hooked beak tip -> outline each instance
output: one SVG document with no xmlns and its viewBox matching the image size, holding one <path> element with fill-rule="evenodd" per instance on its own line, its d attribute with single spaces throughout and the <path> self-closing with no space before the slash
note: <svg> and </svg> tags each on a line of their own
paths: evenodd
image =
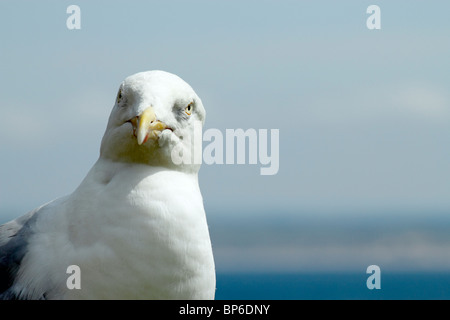
<svg viewBox="0 0 450 320">
<path fill-rule="evenodd" d="M 133 125 L 134 131 L 135 137 L 136 135 L 138 145 L 141 145 L 148 141 L 150 138 L 155 139 L 159 138 L 159 133 L 164 130 L 168 128 L 166 124 L 156 119 L 156 116 L 153 107 L 149 107 L 143 111 L 140 115 L 136 117 L 131 121 Z"/>
</svg>

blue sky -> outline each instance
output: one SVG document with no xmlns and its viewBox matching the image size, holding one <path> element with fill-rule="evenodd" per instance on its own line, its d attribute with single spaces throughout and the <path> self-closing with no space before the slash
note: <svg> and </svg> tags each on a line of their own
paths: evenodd
<svg viewBox="0 0 450 320">
<path fill-rule="evenodd" d="M 0 93 L 0 144 L 2 148 L 2 164 L 0 168 L 0 220 L 4 221 L 74 190 L 98 157 L 100 141 L 120 82 L 127 76 L 140 71 L 160 69 L 175 73 L 190 83 L 202 99 L 207 111 L 205 128 L 232 129 L 280 129 L 280 169 L 276 176 L 260 176 L 258 165 L 204 165 L 199 175 L 207 211 L 212 215 L 225 215 L 236 218 L 243 214 L 264 216 L 283 213 L 289 216 L 316 213 L 326 220 L 347 214 L 367 215 L 379 217 L 444 214 L 450 210 L 450 80 L 449 3 L 444 1 L 376 1 L 226 1 L 75 1 L 0 1 Z M 81 30 L 68 30 L 66 7 L 75 3 L 81 7 Z M 381 7 L 381 30 L 368 30 L 366 7 L 375 3 Z"/>
<path fill-rule="evenodd" d="M 21 1 L 2 1 L 1 14 L 2 59 L 0 84 L 3 92 L 1 130 L 1 142 L 6 156 L 1 174 L 1 207 L 20 206 L 21 211 L 73 190 L 98 156 L 98 148 L 118 85 L 126 75 L 149 69 L 163 69 L 180 75 L 194 87 L 203 100 L 208 112 L 206 128 L 280 129 L 280 171 L 275 177 L 260 176 L 258 166 L 240 165 L 204 166 L 201 175 L 206 201 L 212 207 L 308 208 L 332 211 L 338 207 L 340 211 L 380 208 L 425 208 L 442 210 L 450 207 L 449 129 L 450 109 L 448 62 L 450 45 L 447 39 L 449 27 L 445 14 L 447 6 L 444 2 L 435 2 L 431 5 L 418 2 L 379 2 L 382 13 L 382 30 L 370 31 L 365 27 L 367 4 L 359 1 L 333 2 L 255 1 L 218 3 L 205 1 L 181 2 L 77 2 L 81 9 L 81 30 L 67 30 L 66 25 L 68 2 L 47 1 L 36 3 Z"/>
</svg>

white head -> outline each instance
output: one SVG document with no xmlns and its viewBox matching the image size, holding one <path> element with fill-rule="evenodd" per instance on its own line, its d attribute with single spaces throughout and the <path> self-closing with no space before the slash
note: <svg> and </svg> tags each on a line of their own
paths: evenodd
<svg viewBox="0 0 450 320">
<path fill-rule="evenodd" d="M 127 77 L 120 86 L 101 145 L 100 157 L 114 161 L 138 163 L 179 169 L 197 172 L 200 165 L 176 165 L 172 159 L 172 150 L 181 146 L 183 150 L 192 150 L 194 142 L 194 127 L 199 124 L 203 125 L 205 118 L 205 110 L 200 99 L 194 91 L 187 83 L 177 76 L 163 71 L 148 71 L 138 73 Z"/>
</svg>

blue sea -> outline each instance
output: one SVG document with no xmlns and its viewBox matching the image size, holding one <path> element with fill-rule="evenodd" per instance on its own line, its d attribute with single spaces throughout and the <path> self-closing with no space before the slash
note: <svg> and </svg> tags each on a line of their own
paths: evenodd
<svg viewBox="0 0 450 320">
<path fill-rule="evenodd" d="M 408 273 L 382 274 L 380 280 L 381 288 L 369 290 L 366 284 L 368 275 L 363 273 L 324 274 L 320 273 L 302 274 L 217 274 L 216 300 L 445 300 L 450 299 L 450 273 Z"/>
</svg>

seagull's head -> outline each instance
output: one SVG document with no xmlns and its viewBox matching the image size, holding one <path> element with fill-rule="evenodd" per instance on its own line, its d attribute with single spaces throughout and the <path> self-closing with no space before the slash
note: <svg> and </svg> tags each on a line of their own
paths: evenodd
<svg viewBox="0 0 450 320">
<path fill-rule="evenodd" d="M 194 148 L 194 143 L 198 143 L 194 135 L 203 124 L 205 119 L 205 110 L 200 99 L 192 88 L 178 76 L 164 71 L 147 71 L 128 76 L 119 87 L 117 95 L 101 145 L 100 156 L 113 161 L 141 163 L 155 166 L 172 167 L 181 166 L 174 159 L 174 155 L 178 157 L 180 152 L 191 152 Z M 190 170 L 198 171 L 199 165 L 187 165 Z"/>
</svg>

